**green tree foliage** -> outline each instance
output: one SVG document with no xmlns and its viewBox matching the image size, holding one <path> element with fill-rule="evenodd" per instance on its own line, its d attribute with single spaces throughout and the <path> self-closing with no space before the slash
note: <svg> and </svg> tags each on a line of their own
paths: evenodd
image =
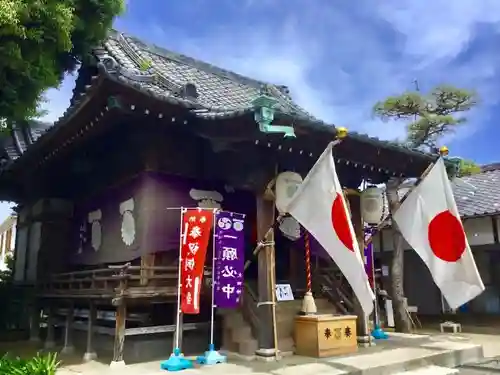
<svg viewBox="0 0 500 375">
<path fill-rule="evenodd" d="M 112 25 L 113 19 L 124 10 L 123 0 L 0 0 L 0 118 L 9 120 L 3 123 L 4 128 L 11 120 L 23 120 L 37 115 L 44 91 L 58 86 L 66 73 L 74 71 L 77 65 L 87 59 L 92 48 L 98 45 L 105 37 L 107 32 Z"/>
<path fill-rule="evenodd" d="M 438 86 L 428 94 L 423 94 L 419 92 L 408 92 L 398 96 L 392 96 L 376 104 L 373 108 L 375 115 L 385 120 L 390 119 L 406 120 L 408 122 L 406 143 L 412 147 L 435 151 L 437 143 L 443 136 L 454 132 L 466 119 L 463 115 L 477 104 L 477 96 L 474 92 L 449 86 Z"/>
<path fill-rule="evenodd" d="M 11 281 L 12 277 L 14 259 L 10 254 L 6 256 L 5 264 L 6 262 L 7 268 L 4 270 L 0 270 L 0 288 L 2 283 L 6 283 Z"/>
<path fill-rule="evenodd" d="M 481 167 L 474 163 L 473 161 L 469 160 L 462 159 L 461 161 L 460 159 L 460 164 L 458 170 L 458 177 L 463 177 L 473 175 L 481 172 Z"/>
</svg>

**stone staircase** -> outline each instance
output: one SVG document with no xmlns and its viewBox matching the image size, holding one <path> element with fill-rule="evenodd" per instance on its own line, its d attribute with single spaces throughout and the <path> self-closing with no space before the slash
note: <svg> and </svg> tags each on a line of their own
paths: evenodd
<svg viewBox="0 0 500 375">
<path fill-rule="evenodd" d="M 257 327 L 253 328 L 251 323 L 244 317 L 249 315 L 244 313 L 243 308 L 236 310 L 230 310 L 221 312 L 223 316 L 223 342 L 222 349 L 227 351 L 245 356 L 253 356 L 258 348 L 257 335 Z M 295 347 L 294 340 L 294 319 L 300 311 L 302 304 L 302 299 L 293 301 L 281 302 L 276 303 L 277 334 L 278 338 L 278 348 L 282 354 L 293 353 Z M 325 298 L 316 298 L 316 302 L 318 313 L 337 313 L 336 308 Z"/>
</svg>

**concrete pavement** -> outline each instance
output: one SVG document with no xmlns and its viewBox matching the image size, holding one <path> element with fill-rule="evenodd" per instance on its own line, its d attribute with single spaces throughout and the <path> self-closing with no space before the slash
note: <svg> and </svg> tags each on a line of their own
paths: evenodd
<svg viewBox="0 0 500 375">
<path fill-rule="evenodd" d="M 444 335 L 400 335 L 396 334 L 386 341 L 379 341 L 375 347 L 361 348 L 358 353 L 351 355 L 319 359 L 296 356 L 285 357 L 280 361 L 267 363 L 230 358 L 229 363 L 212 366 L 206 366 L 184 371 L 181 374 L 192 375 L 217 375 L 222 373 L 235 375 L 252 373 L 254 375 L 270 374 L 275 375 L 345 375 L 349 374 L 376 375 L 401 374 L 402 373 L 420 375 L 445 375 L 459 372 L 453 368 L 466 363 L 481 360 L 484 353 L 482 347 L 477 345 L 468 337 Z M 158 375 L 166 373 L 158 368 L 160 361 L 146 363 L 134 364 L 118 369 L 110 369 L 107 364 L 94 362 L 85 364 L 67 366 L 59 371 L 57 375 L 105 375 L 109 374 L 132 375 Z"/>
</svg>

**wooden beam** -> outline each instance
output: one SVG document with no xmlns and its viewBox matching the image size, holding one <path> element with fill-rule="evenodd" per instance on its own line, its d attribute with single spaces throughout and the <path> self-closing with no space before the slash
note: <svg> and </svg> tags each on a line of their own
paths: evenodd
<svg viewBox="0 0 500 375">
<path fill-rule="evenodd" d="M 274 242 L 274 229 L 268 232 L 269 228 L 273 225 L 275 212 L 274 201 L 266 199 L 264 196 L 257 196 L 257 238 L 263 238 L 268 231 L 267 238 L 264 240 L 266 244 L 258 255 L 258 297 L 259 303 L 258 308 L 260 325 L 258 341 L 258 350 L 256 354 L 263 357 L 271 357 L 275 356 L 275 346 L 273 332 L 273 312 L 272 303 L 273 299 L 272 294 L 274 291 L 272 287 L 272 274 L 276 270 L 272 267 L 275 249 Z"/>
<path fill-rule="evenodd" d="M 48 307 L 47 310 L 47 330 L 46 335 L 45 346 L 44 344 L 45 349 L 53 349 L 55 346 L 55 311 L 54 307 L 51 302 Z"/>
<path fill-rule="evenodd" d="M 492 225 L 492 229 L 493 233 L 494 243 L 497 244 L 499 243 L 499 229 L 497 223 L 497 216 L 493 216 L 491 217 Z"/>
<path fill-rule="evenodd" d="M 73 333 L 74 329 L 73 325 L 74 321 L 74 303 L 70 301 L 66 314 L 65 331 L 64 342 L 64 346 L 61 352 L 63 354 L 71 354 L 74 352 L 73 339 Z"/>
<path fill-rule="evenodd" d="M 40 327 L 41 309 L 39 303 L 37 299 L 36 298 L 31 307 L 30 328 L 30 341 L 33 342 L 39 342 L 40 340 Z"/>
<path fill-rule="evenodd" d="M 112 364 L 124 364 L 123 354 L 124 348 L 125 335 L 126 325 L 126 305 L 125 300 L 122 300 L 120 304 L 117 306 L 116 317 L 114 343 L 113 359 Z"/>
<path fill-rule="evenodd" d="M 151 254 L 146 254 L 141 256 L 140 282 L 140 285 L 143 286 L 147 285 L 149 281 L 149 278 L 154 277 L 154 270 L 153 268 L 155 264 L 155 254 L 153 253 Z M 174 276 L 177 277 L 176 273 Z"/>
<path fill-rule="evenodd" d="M 143 327 L 129 328 L 125 329 L 125 336 L 133 336 L 155 334 L 160 333 L 164 333 L 175 332 L 176 327 L 174 323 L 170 325 L 163 325 Z M 188 331 L 201 329 L 210 327 L 210 322 L 203 322 L 201 323 L 187 323 L 182 325 L 182 331 Z"/>
<path fill-rule="evenodd" d="M 93 347 L 93 339 L 97 315 L 96 307 L 94 301 L 90 300 L 89 303 L 89 317 L 87 323 L 87 342 L 86 351 L 84 354 L 83 361 L 88 362 L 97 359 L 97 355 Z"/>
</svg>

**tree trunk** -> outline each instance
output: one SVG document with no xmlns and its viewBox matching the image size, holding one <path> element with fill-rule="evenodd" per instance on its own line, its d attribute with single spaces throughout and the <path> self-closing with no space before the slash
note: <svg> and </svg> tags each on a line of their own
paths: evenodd
<svg viewBox="0 0 500 375">
<path fill-rule="evenodd" d="M 411 323 L 407 311 L 404 293 L 404 257 L 403 240 L 396 222 L 392 220 L 393 238 L 393 248 L 394 248 L 390 274 L 391 278 L 391 295 L 393 303 L 395 326 L 396 331 L 407 333 L 411 331 Z M 398 193 L 398 188 L 402 181 L 398 179 L 392 179 L 387 185 L 387 193 L 389 205 L 389 208 L 391 215 L 399 208 L 400 204 Z"/>
</svg>

